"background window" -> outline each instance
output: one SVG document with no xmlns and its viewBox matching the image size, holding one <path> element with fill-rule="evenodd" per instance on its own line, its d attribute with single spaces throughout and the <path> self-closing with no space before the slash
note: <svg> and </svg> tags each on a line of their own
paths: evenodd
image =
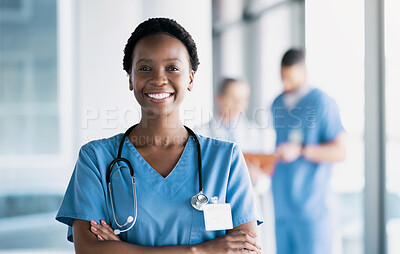
<svg viewBox="0 0 400 254">
<path fill-rule="evenodd" d="M 59 21 L 58 10 L 59 0 L 0 0 L 0 163 L 0 253 L 18 249 L 25 254 L 34 249 L 37 253 L 59 253 L 59 250 L 72 250 L 72 246 L 65 241 L 66 228 L 56 223 L 54 217 L 62 198 L 60 191 L 54 191 L 53 186 L 60 186 L 56 180 L 70 173 L 64 173 L 59 169 L 66 164 L 60 159 L 66 152 L 62 150 L 61 127 L 60 122 L 63 116 L 60 109 L 59 58 Z M 65 189 L 62 185 L 59 189 Z"/>
<path fill-rule="evenodd" d="M 58 98 L 58 84 L 57 79 L 58 75 L 57 40 L 57 1 L 53 0 L 0 0 L 0 128 L 0 154 L 15 154 L 19 155 L 43 153 L 50 154 L 59 153 L 60 149 L 59 135 Z"/>
<path fill-rule="evenodd" d="M 396 0 L 385 0 L 385 31 L 386 85 L 386 165 L 386 175 L 387 207 L 387 225 L 386 223 L 388 254 L 398 253 L 400 249 L 400 243 L 398 240 L 400 237 L 400 170 L 400 119 L 398 110 L 400 106 L 399 100 L 400 96 L 400 75 L 399 71 L 400 63 L 400 52 L 399 48 L 400 42 L 400 33 L 399 35 L 400 19 L 398 13 L 400 9 L 400 3 Z"/>
<path fill-rule="evenodd" d="M 332 189 L 336 193 L 335 208 L 336 226 L 337 230 L 334 242 L 334 253 L 345 253 L 354 254 L 363 253 L 363 203 L 364 181 L 364 57 L 364 0 L 349 1 L 345 0 L 328 0 L 324 1 L 314 0 L 307 0 L 306 5 L 306 40 L 307 62 L 311 84 L 322 89 L 335 99 L 339 107 L 343 124 L 347 133 L 347 158 L 343 163 L 334 163 L 332 181 Z"/>
</svg>

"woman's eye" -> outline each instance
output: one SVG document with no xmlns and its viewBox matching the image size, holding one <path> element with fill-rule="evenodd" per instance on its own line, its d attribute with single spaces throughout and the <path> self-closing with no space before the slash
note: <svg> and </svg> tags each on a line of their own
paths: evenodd
<svg viewBox="0 0 400 254">
<path fill-rule="evenodd" d="M 138 70 L 141 71 L 150 71 L 151 69 L 152 68 L 145 66 L 140 67 Z"/>
<path fill-rule="evenodd" d="M 171 66 L 166 68 L 168 69 L 166 70 L 171 71 L 178 71 L 179 69 L 175 67 Z"/>
</svg>

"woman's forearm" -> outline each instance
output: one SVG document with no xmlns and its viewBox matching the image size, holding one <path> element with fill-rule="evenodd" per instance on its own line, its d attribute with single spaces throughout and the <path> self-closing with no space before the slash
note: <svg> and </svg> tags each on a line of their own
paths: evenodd
<svg viewBox="0 0 400 254">
<path fill-rule="evenodd" d="M 115 253 L 121 254 L 150 253 L 180 253 L 184 254 L 188 253 L 192 253 L 193 246 L 187 245 L 166 246 L 158 247 L 153 247 L 136 245 L 120 241 L 121 242 L 115 241 L 100 241 L 96 240 L 95 242 L 83 244 L 79 244 L 75 243 L 75 250 L 77 254 L 83 253 L 86 254 L 94 253 L 99 254 L 106 253 L 104 254 Z"/>
<path fill-rule="evenodd" d="M 77 254 L 92 254 L 90 253 L 99 254 L 106 254 L 113 253 L 124 254 L 147 253 L 180 253 L 184 254 L 189 253 L 193 253 L 194 249 L 194 245 L 187 245 L 165 246 L 156 247 L 144 246 L 136 245 L 120 241 L 99 241 L 94 234 L 90 233 L 90 222 L 82 220 L 74 220 L 73 225 L 73 231 L 75 250 Z"/>
</svg>

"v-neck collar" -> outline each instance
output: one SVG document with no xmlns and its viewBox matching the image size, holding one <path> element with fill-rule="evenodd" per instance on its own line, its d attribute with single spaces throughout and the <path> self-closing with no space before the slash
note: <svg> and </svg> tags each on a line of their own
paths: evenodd
<svg viewBox="0 0 400 254">
<path fill-rule="evenodd" d="M 169 199 L 173 198 L 182 185 L 187 181 L 189 177 L 193 175 L 192 171 L 197 170 L 193 167 L 189 167 L 191 159 L 189 160 L 195 153 L 191 152 L 193 147 L 196 145 L 192 143 L 193 141 L 190 135 L 185 145 L 184 149 L 178 161 L 170 173 L 165 177 L 161 175 L 145 160 L 128 138 L 125 139 L 124 145 L 128 148 L 124 151 L 129 151 L 129 156 L 132 156 L 136 159 L 133 161 L 137 163 L 132 163 L 135 173 L 135 177 L 139 177 L 141 181 L 145 182 L 161 195 Z"/>
</svg>

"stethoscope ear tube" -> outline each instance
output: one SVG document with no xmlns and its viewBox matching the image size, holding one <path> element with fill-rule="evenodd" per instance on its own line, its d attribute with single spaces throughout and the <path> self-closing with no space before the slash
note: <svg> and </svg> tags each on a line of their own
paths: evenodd
<svg viewBox="0 0 400 254">
<path fill-rule="evenodd" d="M 115 235 L 119 235 L 121 233 L 128 231 L 135 225 L 137 217 L 137 201 L 135 183 L 134 176 L 132 176 L 132 188 L 134 203 L 134 210 L 135 212 L 134 217 L 130 216 L 129 216 L 124 224 L 119 224 L 117 219 L 116 217 L 116 213 L 113 200 L 113 195 L 112 191 L 111 182 L 107 184 L 109 186 L 108 187 L 112 209 L 114 220 L 117 225 L 119 228 L 123 228 L 127 226 L 130 222 L 131 224 L 128 228 L 123 230 L 119 229 L 115 229 L 114 232 Z"/>
<path fill-rule="evenodd" d="M 111 181 L 111 179 L 112 169 L 116 163 L 121 161 L 126 163 L 130 171 L 131 178 L 132 177 L 134 177 L 134 171 L 132 166 L 128 160 L 124 158 L 117 158 L 112 161 L 107 169 L 106 178 L 106 182 L 108 185 Z"/>
<path fill-rule="evenodd" d="M 112 161 L 109 165 L 106 172 L 106 182 L 109 192 L 112 209 L 114 220 L 118 227 L 122 228 L 126 227 L 130 222 L 132 224 L 128 228 L 123 230 L 119 229 L 115 229 L 114 232 L 115 235 L 118 235 L 123 232 L 129 231 L 133 227 L 136 222 L 137 216 L 137 201 L 134 174 L 134 170 L 130 162 L 125 158 L 121 158 L 122 149 L 126 138 L 130 132 L 136 125 L 134 125 L 127 130 L 124 135 L 119 145 L 118 154 L 117 158 Z M 111 182 L 111 176 L 114 165 L 118 162 L 125 162 L 129 169 L 132 181 L 132 188 L 134 203 L 134 212 L 135 210 L 134 218 L 129 215 L 125 223 L 121 225 L 118 221 L 116 217 L 116 213 L 114 205 L 112 189 Z"/>
<path fill-rule="evenodd" d="M 189 127 L 185 126 L 184 126 L 191 136 L 193 136 L 194 140 L 195 140 L 198 153 L 198 165 L 199 183 L 199 194 L 195 195 L 196 196 L 203 193 L 202 173 L 202 161 L 201 148 L 200 143 L 196 135 Z"/>
<path fill-rule="evenodd" d="M 112 169 L 117 162 L 121 161 L 125 162 L 128 166 L 130 171 L 130 174 L 133 178 L 134 176 L 134 171 L 132 166 L 128 160 L 124 158 L 121 158 L 122 151 L 124 142 L 125 142 L 125 139 L 129 134 L 133 128 L 137 126 L 137 124 L 132 126 L 124 133 L 124 134 L 120 142 L 118 150 L 117 158 L 112 161 L 107 168 L 106 175 L 106 180 L 107 186 L 111 181 L 111 177 Z"/>
</svg>

